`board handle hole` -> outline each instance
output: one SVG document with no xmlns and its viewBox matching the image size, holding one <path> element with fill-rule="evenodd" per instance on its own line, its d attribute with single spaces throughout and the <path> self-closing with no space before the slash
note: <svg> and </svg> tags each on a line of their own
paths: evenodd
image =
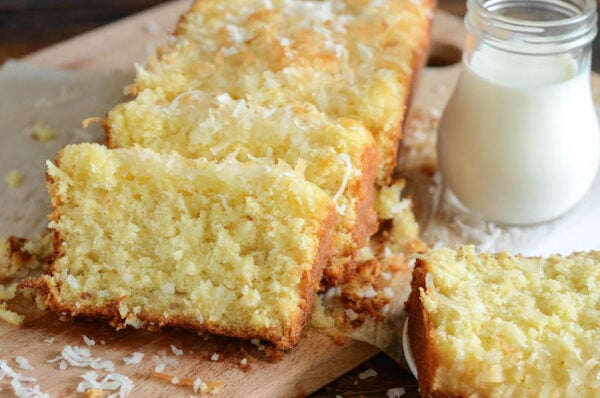
<svg viewBox="0 0 600 398">
<path fill-rule="evenodd" d="M 446 43 L 433 43 L 430 50 L 429 56 L 427 62 L 427 67 L 438 67 L 449 66 L 457 63 L 461 61 L 462 57 L 462 50 L 458 47 L 452 44 Z"/>
</svg>

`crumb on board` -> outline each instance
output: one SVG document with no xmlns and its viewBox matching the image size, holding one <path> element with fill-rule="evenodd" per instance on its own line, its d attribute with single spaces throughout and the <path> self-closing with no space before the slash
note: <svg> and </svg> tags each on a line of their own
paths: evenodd
<svg viewBox="0 0 600 398">
<path fill-rule="evenodd" d="M 15 279 L 19 280 L 25 277 L 40 273 L 48 268 L 53 255 L 52 237 L 52 233 L 45 233 L 36 238 L 29 240 L 12 236 L 5 238 L 0 238 L 0 283 L 12 282 Z"/>
<path fill-rule="evenodd" d="M 34 370 L 34 369 L 29 362 L 29 361 L 26 357 L 22 356 L 16 356 L 15 359 L 15 361 L 18 365 L 20 369 L 27 370 Z"/>
<path fill-rule="evenodd" d="M 103 390 L 99 389 L 89 389 L 85 391 L 85 397 L 88 398 L 104 398 L 105 396 L 105 394 Z"/>
<path fill-rule="evenodd" d="M 362 372 L 358 375 L 359 379 L 363 380 L 372 377 L 376 377 L 378 374 L 376 370 L 371 368 L 368 369 Z"/>
<path fill-rule="evenodd" d="M 99 375 L 94 371 L 92 369 L 79 377 L 83 379 L 77 387 L 77 392 L 84 393 L 88 396 L 88 391 L 93 390 L 100 390 L 103 394 L 98 396 L 99 392 L 93 392 L 91 396 L 94 397 L 103 397 L 104 391 L 108 390 L 116 393 L 110 395 L 114 396 L 125 397 L 130 394 L 134 387 L 133 381 L 127 376 L 117 373 L 112 372 L 105 375 L 102 379 L 98 380 Z"/>
<path fill-rule="evenodd" d="M 123 363 L 124 361 L 125 365 L 139 364 L 142 360 L 144 356 L 144 353 L 140 352 L 133 352 L 132 354 L 123 358 Z"/>
<path fill-rule="evenodd" d="M 184 354 L 183 350 L 176 347 L 175 345 L 171 344 L 171 351 L 172 351 L 174 355 L 178 356 L 182 356 Z"/>
<path fill-rule="evenodd" d="M 92 339 L 85 335 L 82 335 L 82 337 L 84 341 L 87 346 L 95 346 L 96 342 Z"/>
<path fill-rule="evenodd" d="M 105 121 L 105 119 L 100 117 L 91 117 L 84 119 L 82 122 L 82 126 L 84 129 L 88 127 L 91 123 L 97 123 L 103 125 L 104 125 Z"/>
<path fill-rule="evenodd" d="M 406 392 L 404 388 L 402 387 L 396 387 L 398 388 L 394 388 L 387 390 L 386 394 L 387 398 L 399 398 L 403 396 Z"/>
<path fill-rule="evenodd" d="M 180 386 L 185 386 L 192 387 L 194 393 L 208 394 L 209 395 L 216 394 L 222 387 L 224 383 L 217 381 L 209 381 L 205 382 L 199 378 L 190 378 L 173 376 L 173 375 L 162 372 L 158 372 L 154 370 L 152 373 L 153 377 L 160 379 L 172 384 Z"/>
<path fill-rule="evenodd" d="M 30 397 L 49 398 L 49 395 L 40 391 L 39 385 L 32 386 L 28 384 L 37 382 L 37 378 L 24 376 L 17 372 L 8 364 L 6 360 L 0 359 L 0 379 L 7 377 L 10 379 L 10 384 L 14 391 L 14 395 L 18 397 Z"/>
<path fill-rule="evenodd" d="M 5 321 L 14 326 L 19 326 L 23 323 L 25 316 L 8 309 L 6 302 L 0 302 L 0 319 Z"/>
<path fill-rule="evenodd" d="M 34 140 L 42 142 L 47 142 L 55 138 L 56 134 L 54 130 L 46 123 L 39 119 L 34 119 L 30 135 Z"/>
<path fill-rule="evenodd" d="M 16 189 L 17 188 L 22 184 L 23 180 L 23 174 L 19 171 L 15 169 L 11 171 L 5 176 L 5 181 L 8 187 L 12 189 Z"/>
</svg>

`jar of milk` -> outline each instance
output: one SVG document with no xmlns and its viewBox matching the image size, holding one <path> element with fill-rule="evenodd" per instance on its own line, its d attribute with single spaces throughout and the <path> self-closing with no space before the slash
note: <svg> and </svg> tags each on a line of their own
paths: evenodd
<svg viewBox="0 0 600 398">
<path fill-rule="evenodd" d="M 597 31 L 596 0 L 468 0 L 468 12 L 465 18 L 467 37 L 459 81 L 441 119 L 438 134 L 438 151 L 439 165 L 447 188 L 471 211 L 489 220 L 511 224 L 529 224 L 550 220 L 559 216 L 574 206 L 590 186 L 598 169 L 600 149 L 598 124 L 590 88 L 591 42 Z"/>
</svg>

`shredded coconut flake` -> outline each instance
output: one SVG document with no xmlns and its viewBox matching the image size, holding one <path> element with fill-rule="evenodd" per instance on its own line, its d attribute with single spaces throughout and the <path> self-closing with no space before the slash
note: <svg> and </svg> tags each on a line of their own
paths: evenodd
<svg viewBox="0 0 600 398">
<path fill-rule="evenodd" d="M 384 295 L 390 298 L 394 297 L 394 292 L 392 288 L 388 286 L 389 287 L 385 287 L 383 290 Z"/>
<path fill-rule="evenodd" d="M 135 352 L 128 356 L 127 356 L 123 358 L 123 363 L 124 361 L 125 365 L 137 364 L 141 362 L 144 356 L 144 353 L 140 352 Z"/>
<path fill-rule="evenodd" d="M 14 371 L 5 360 L 0 360 L 0 381 L 7 377 L 11 379 L 10 383 L 14 391 L 16 397 L 21 398 L 49 398 L 49 395 L 40 391 L 40 387 L 37 385 L 30 387 L 24 386 L 22 382 L 36 382 L 38 379 L 31 377 L 25 377 Z"/>
<path fill-rule="evenodd" d="M 167 354 L 165 349 L 162 349 L 158 351 L 157 355 L 153 355 L 152 358 L 153 365 L 176 366 L 178 365 L 178 359 L 174 357 L 169 357 Z M 163 372 L 158 370 L 157 370 L 157 372 Z"/>
<path fill-rule="evenodd" d="M 192 96 L 201 97 L 205 95 L 206 95 L 203 91 L 197 90 L 188 90 L 176 96 L 171 103 L 167 106 L 168 111 L 172 112 L 176 110 L 179 106 L 180 101 L 185 97 L 188 96 Z"/>
<path fill-rule="evenodd" d="M 403 396 L 406 392 L 404 388 L 402 387 L 399 387 L 395 388 L 389 389 L 386 393 L 387 398 L 399 398 Z"/>
<path fill-rule="evenodd" d="M 372 298 L 376 297 L 377 293 L 375 289 L 374 289 L 372 285 L 367 285 L 369 286 L 362 287 L 358 293 L 356 294 L 360 297 L 365 298 Z"/>
<path fill-rule="evenodd" d="M 53 344 L 54 342 L 54 338 L 47 338 L 43 340 L 44 343 L 49 344 Z"/>
<path fill-rule="evenodd" d="M 248 362 L 247 358 L 243 358 L 240 362 L 240 365 L 245 366 L 249 363 Z"/>
<path fill-rule="evenodd" d="M 392 214 L 398 214 L 402 213 L 405 209 L 410 208 L 411 203 L 411 199 L 403 199 L 398 203 L 393 206 L 391 210 Z"/>
<path fill-rule="evenodd" d="M 178 385 L 180 380 L 179 379 L 178 377 L 173 377 L 170 381 L 172 384 L 177 385 Z"/>
<path fill-rule="evenodd" d="M 178 356 L 182 356 L 184 353 L 185 352 L 181 349 L 180 349 L 173 345 L 171 345 L 171 351 L 172 351 L 174 355 Z"/>
<path fill-rule="evenodd" d="M 40 386 L 36 385 L 32 387 L 26 387 L 21 384 L 19 380 L 14 380 L 14 378 L 11 382 L 11 386 L 13 387 L 16 397 L 21 398 L 49 398 L 49 395 L 40 391 Z"/>
<path fill-rule="evenodd" d="M 427 273 L 425 277 L 425 285 L 427 289 L 434 288 L 435 288 L 433 277 L 434 276 L 430 273 Z"/>
<path fill-rule="evenodd" d="M 358 314 L 353 310 L 349 308 L 344 310 L 347 318 L 351 321 L 353 321 L 357 319 L 358 318 Z"/>
<path fill-rule="evenodd" d="M 359 374 L 359 378 L 362 380 L 372 377 L 374 377 L 378 375 L 377 371 L 374 369 L 370 368 Z"/>
<path fill-rule="evenodd" d="M 202 384 L 202 380 L 200 378 L 196 378 L 194 381 L 193 385 L 193 389 L 194 393 L 197 393 L 200 388 Z"/>
<path fill-rule="evenodd" d="M 210 359 L 212 360 L 210 361 L 218 361 L 219 359 L 219 354 L 217 353 L 213 353 Z"/>
<path fill-rule="evenodd" d="M 164 372 L 166 368 L 166 365 L 163 363 L 159 363 L 161 364 L 156 365 L 154 369 L 156 371 L 154 372 L 160 373 Z"/>
<path fill-rule="evenodd" d="M 350 157 L 346 154 L 337 154 L 342 159 L 346 166 L 346 170 L 344 174 L 342 182 L 338 190 L 332 198 L 334 202 L 336 209 L 339 214 L 344 215 L 345 213 L 345 205 L 340 206 L 337 201 L 344 192 L 346 188 L 350 178 L 352 170 L 352 166 Z"/>
<path fill-rule="evenodd" d="M 175 284 L 171 282 L 167 283 L 164 283 L 162 288 L 165 293 L 171 295 L 175 293 Z"/>
<path fill-rule="evenodd" d="M 4 377 L 8 376 L 14 380 L 16 380 L 26 382 L 33 382 L 37 381 L 37 379 L 33 377 L 28 377 L 22 376 L 11 368 L 5 360 L 0 360 L 0 380 L 4 379 Z"/>
<path fill-rule="evenodd" d="M 96 343 L 95 342 L 93 339 L 91 339 L 85 335 L 82 335 L 84 342 L 87 346 L 95 346 Z"/>
<path fill-rule="evenodd" d="M 21 369 L 26 370 L 34 370 L 34 369 L 30 364 L 27 358 L 26 358 L 22 356 L 17 356 L 15 359 L 15 361 Z"/>
<path fill-rule="evenodd" d="M 231 96 L 227 93 L 222 93 L 216 97 L 216 99 L 219 103 L 224 105 L 233 102 L 233 100 Z"/>
<path fill-rule="evenodd" d="M 108 395 L 107 398 L 122 398 L 127 396 L 133 390 L 134 384 L 128 376 L 116 373 L 107 374 L 104 378 L 98 381 L 98 374 L 94 371 L 89 371 L 80 377 L 85 380 L 80 382 L 76 391 L 82 393 L 90 389 L 98 389 L 111 391 L 115 391 L 115 393 Z"/>
<path fill-rule="evenodd" d="M 72 366 L 77 367 L 89 367 L 93 369 L 101 369 L 110 372 L 114 372 L 114 365 L 112 361 L 108 360 L 102 360 L 102 358 L 93 358 L 89 349 L 81 347 L 68 345 L 63 348 L 60 356 L 54 358 L 47 361 L 47 363 L 52 363 L 61 361 L 60 367 L 63 368 L 63 361 L 66 369 L 66 363 Z"/>
</svg>

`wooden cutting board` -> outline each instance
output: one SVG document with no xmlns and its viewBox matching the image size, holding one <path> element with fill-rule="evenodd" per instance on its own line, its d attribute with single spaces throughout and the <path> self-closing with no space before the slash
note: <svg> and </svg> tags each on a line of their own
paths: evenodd
<svg viewBox="0 0 600 398">
<path fill-rule="evenodd" d="M 169 357 L 165 372 L 182 380 L 200 378 L 205 381 L 222 383 L 220 397 L 288 397 L 309 395 L 379 352 L 368 344 L 352 341 L 339 345 L 326 335 L 311 333 L 292 351 L 278 360 L 263 360 L 264 354 L 250 344 L 242 350 L 224 340 L 210 338 L 206 340 L 188 332 L 167 331 L 160 333 L 130 330 L 116 332 L 104 324 L 85 321 L 61 323 L 56 315 L 28 309 L 29 315 L 25 326 L 17 329 L 0 320 L 0 358 L 12 360 L 18 355 L 26 357 L 35 370 L 19 370 L 11 361 L 13 367 L 26 376 L 36 376 L 42 390 L 54 397 L 76 395 L 75 391 L 82 375 L 87 369 L 71 367 L 63 371 L 59 370 L 59 362 L 51 363 L 46 361 L 59 356 L 65 345 L 87 347 L 93 356 L 113 361 L 117 372 L 127 375 L 135 382 L 132 397 L 165 397 L 190 396 L 193 392 L 191 387 L 179 386 L 152 376 L 153 356 Z M 29 55 L 25 60 L 41 66 L 74 69 L 130 69 L 134 62 L 142 62 L 173 28 L 179 15 L 186 10 L 190 2 L 186 0 L 172 2 Z M 442 109 L 457 76 L 457 65 L 426 69 L 421 76 L 419 90 L 413 100 L 414 105 Z M 439 64 L 456 59 L 455 49 L 462 46 L 464 32 L 462 21 L 443 12 L 438 12 L 433 27 L 433 51 Z M 125 365 L 122 357 L 141 351 L 145 356 L 139 364 Z M 86 346 L 83 335 L 95 342 L 93 346 Z M 239 364 L 246 357 L 250 366 L 244 367 Z M 216 352 L 220 355 L 218 361 L 210 360 Z M 598 77 L 594 76 L 594 86 L 598 88 Z"/>
</svg>

